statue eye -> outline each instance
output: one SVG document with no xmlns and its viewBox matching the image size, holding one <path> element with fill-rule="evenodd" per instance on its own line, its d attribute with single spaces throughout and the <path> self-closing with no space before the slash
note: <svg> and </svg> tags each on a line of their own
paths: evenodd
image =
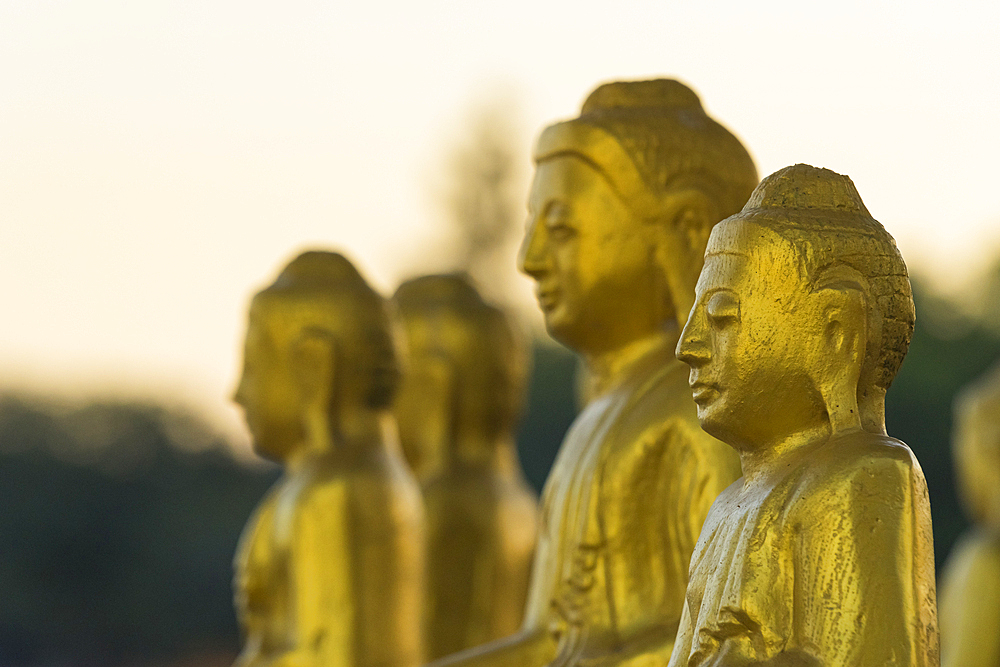
<svg viewBox="0 0 1000 667">
<path fill-rule="evenodd" d="M 723 290 L 715 293 L 710 297 L 706 305 L 706 313 L 710 322 L 718 328 L 721 328 L 740 321 L 740 306 L 738 298 L 731 292 Z"/>
<path fill-rule="evenodd" d="M 553 203 L 546 212 L 545 221 L 546 228 L 550 237 L 555 240 L 567 240 L 576 234 L 576 230 L 571 221 L 571 217 L 569 207 L 560 203 Z"/>
</svg>

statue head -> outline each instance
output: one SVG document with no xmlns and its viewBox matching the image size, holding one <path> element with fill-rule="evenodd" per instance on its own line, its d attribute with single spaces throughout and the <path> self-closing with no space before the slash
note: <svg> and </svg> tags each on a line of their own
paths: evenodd
<svg viewBox="0 0 1000 667">
<path fill-rule="evenodd" d="M 404 324 L 408 346 L 408 365 L 395 407 L 404 451 L 418 477 L 424 478 L 449 460 L 460 457 L 490 460 L 493 451 L 514 428 L 521 410 L 527 370 L 526 349 L 520 333 L 503 311 L 485 302 L 465 275 L 455 274 L 425 276 L 402 283 L 393 298 Z M 477 448 L 484 451 L 462 451 L 462 448 Z"/>
<path fill-rule="evenodd" d="M 242 406 L 259 455 L 280 461 L 317 444 L 316 439 L 336 438 L 342 414 L 380 412 L 389 408 L 398 383 L 399 374 L 390 320 L 385 300 L 374 291 L 349 261 L 338 253 L 312 251 L 303 253 L 286 266 L 273 284 L 253 296 L 245 344 L 243 371 L 234 399 Z"/>
<path fill-rule="evenodd" d="M 953 437 L 953 453 L 956 464 L 959 487 L 965 507 L 975 522 L 991 527 L 995 531 L 1000 531 L 1000 364 L 960 394 L 955 404 L 955 427 Z"/>
<path fill-rule="evenodd" d="M 884 396 L 906 354 L 914 324 L 914 310 L 906 268 L 891 236 L 868 212 L 850 179 L 825 169 L 796 164 L 763 179 L 741 212 L 713 228 L 696 291 L 696 300 L 678 345 L 677 356 L 691 367 L 690 382 L 704 430 L 735 447 L 760 446 L 796 432 L 818 429 L 843 430 L 856 427 L 884 434 Z"/>
<path fill-rule="evenodd" d="M 709 231 L 716 222 L 740 210 L 758 181 L 753 161 L 738 139 L 705 113 L 696 94 L 680 82 L 664 80 L 605 83 L 588 96 L 579 117 L 547 127 L 540 136 L 534 154 L 536 169 L 529 202 L 529 221 L 520 261 L 522 270 L 536 279 L 538 298 L 550 333 L 568 346 L 587 353 L 616 348 L 677 322 L 688 314 Z"/>
</svg>

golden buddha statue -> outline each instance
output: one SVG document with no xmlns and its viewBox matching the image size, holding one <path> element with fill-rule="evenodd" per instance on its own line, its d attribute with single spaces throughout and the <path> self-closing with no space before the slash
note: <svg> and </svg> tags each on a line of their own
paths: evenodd
<svg viewBox="0 0 1000 667">
<path fill-rule="evenodd" d="M 419 611 L 422 595 L 424 525 L 420 492 L 400 453 L 390 408 L 399 378 L 388 306 L 343 256 L 327 252 L 306 252 L 291 262 L 272 285 L 255 295 L 250 310 L 243 371 L 234 399 L 243 407 L 256 452 L 285 466 L 285 473 L 260 504 L 245 529 L 235 560 L 236 607 L 244 635 L 244 648 L 236 664 L 242 667 L 416 667 L 422 660 Z"/>
<path fill-rule="evenodd" d="M 540 529 L 524 623 L 516 635 L 439 661 L 438 665 L 504 665 L 528 667 L 666 662 L 681 613 L 689 558 L 704 518 L 717 493 L 740 475 L 737 458 L 728 447 L 701 432 L 686 381 L 686 368 L 673 357 L 679 317 L 688 311 L 711 225 L 740 208 L 758 181 L 753 162 L 739 141 L 705 113 L 695 93 L 673 79 L 603 84 L 588 97 L 578 118 L 551 126 L 542 133 L 534 154 L 537 167 L 530 196 L 528 229 L 522 248 L 521 269 L 537 281 L 537 294 L 549 333 L 581 355 L 589 378 L 586 405 L 568 432 L 543 490 Z"/>
<path fill-rule="evenodd" d="M 742 211 L 713 228 L 696 292 L 696 300 L 678 345 L 678 358 L 691 367 L 689 381 L 703 429 L 731 445 L 740 455 L 744 476 L 718 496 L 707 518 L 692 559 L 684 613 L 670 666 L 937 666 L 938 654 L 933 547 L 927 489 L 921 469 L 907 445 L 885 434 L 883 398 L 905 355 L 915 321 L 907 270 L 891 236 L 869 214 L 849 177 L 799 164 L 764 178 Z"/>
<path fill-rule="evenodd" d="M 526 349 L 519 331 L 501 310 L 485 303 L 469 281 L 459 274 L 418 277 L 399 286 L 394 298 L 406 330 L 410 359 L 396 403 L 401 442 L 422 483 L 427 521 L 427 582 L 424 617 L 426 657 L 431 660 L 511 634 L 521 625 L 537 533 L 537 498 L 525 481 L 517 456 L 513 432 L 523 403 L 527 366 Z"/>
<path fill-rule="evenodd" d="M 940 606 L 942 667 L 995 667 L 1000 664 L 1000 365 L 983 378 L 964 391 L 956 402 L 953 450 L 961 495 L 968 513 L 975 524 L 954 548 L 943 571 Z"/>
</svg>

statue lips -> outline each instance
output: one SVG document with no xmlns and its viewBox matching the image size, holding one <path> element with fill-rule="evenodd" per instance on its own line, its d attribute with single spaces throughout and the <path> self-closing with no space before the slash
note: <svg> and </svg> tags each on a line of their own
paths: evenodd
<svg viewBox="0 0 1000 667">
<path fill-rule="evenodd" d="M 542 289 L 536 289 L 536 298 L 543 311 L 550 311 L 557 305 L 558 299 L 558 290 L 552 288 Z"/>
<path fill-rule="evenodd" d="M 720 388 L 717 384 L 698 381 L 690 383 L 693 398 L 696 404 L 700 406 L 704 406 L 715 400 L 721 392 Z"/>
</svg>

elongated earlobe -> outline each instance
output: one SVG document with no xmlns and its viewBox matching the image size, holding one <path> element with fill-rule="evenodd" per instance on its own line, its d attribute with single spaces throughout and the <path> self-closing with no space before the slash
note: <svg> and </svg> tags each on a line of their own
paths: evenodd
<svg viewBox="0 0 1000 667">
<path fill-rule="evenodd" d="M 857 395 L 867 341 L 867 323 L 863 292 L 854 286 L 840 284 L 823 288 L 816 296 L 825 299 L 823 340 L 825 363 L 819 380 L 820 392 L 823 397 L 833 432 L 861 427 L 861 418 Z"/>
<path fill-rule="evenodd" d="M 672 211 L 661 225 L 657 260 L 668 285 L 673 307 L 679 326 L 683 328 L 694 302 L 694 291 L 704 260 L 704 255 L 712 225 L 712 204 L 704 194 L 696 190 L 686 190 L 671 195 L 669 207 Z"/>
<path fill-rule="evenodd" d="M 336 427 L 333 423 L 336 400 L 336 358 L 337 346 L 335 336 L 327 331 L 315 329 L 306 329 L 292 345 L 290 362 L 299 388 L 303 422 L 311 448 L 325 448 L 329 446 Z"/>
</svg>

